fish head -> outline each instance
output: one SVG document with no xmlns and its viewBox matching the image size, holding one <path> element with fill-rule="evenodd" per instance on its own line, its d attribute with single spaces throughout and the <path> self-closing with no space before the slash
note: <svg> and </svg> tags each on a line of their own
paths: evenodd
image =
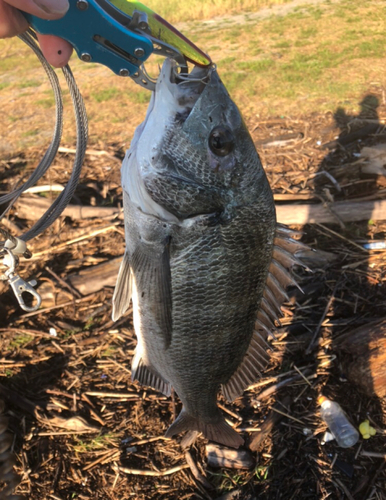
<svg viewBox="0 0 386 500">
<path fill-rule="evenodd" d="M 169 59 L 164 62 L 149 107 L 145 121 L 137 130 L 130 150 L 134 152 L 136 173 L 151 199 L 179 218 L 191 217 L 192 215 L 221 210 L 227 205 L 239 206 L 254 202 L 259 195 L 272 197 L 264 171 L 252 140 L 239 110 L 232 100 L 220 78 L 214 65 L 207 68 L 195 67 L 189 75 L 178 75 L 175 61 Z M 133 172 L 126 179 L 128 183 L 133 183 Z"/>
</svg>

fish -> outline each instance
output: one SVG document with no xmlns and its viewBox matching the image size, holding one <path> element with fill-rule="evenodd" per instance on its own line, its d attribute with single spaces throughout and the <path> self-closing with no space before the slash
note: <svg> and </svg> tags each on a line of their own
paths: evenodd
<svg viewBox="0 0 386 500">
<path fill-rule="evenodd" d="M 214 65 L 208 68 L 195 67 L 188 75 L 178 75 L 174 61 L 167 59 L 163 64 L 144 122 L 137 128 L 121 169 L 126 247 L 113 296 L 113 321 L 125 314 L 132 299 L 134 328 L 138 342 L 132 362 L 132 379 L 170 396 L 173 388 L 183 404 L 181 412 L 166 432 L 167 438 L 188 430 L 187 436 L 201 433 L 208 439 L 236 449 L 244 443 L 243 438 L 226 421 L 217 404 L 219 390 L 231 402 L 260 377 L 270 358 L 268 340 L 281 313 L 281 303 L 288 298 L 285 288 L 296 283 L 289 270 L 295 264 L 302 264 L 295 254 L 304 247 L 287 227 L 277 224 L 273 195 L 260 159 L 242 116 L 223 84 Z"/>
</svg>

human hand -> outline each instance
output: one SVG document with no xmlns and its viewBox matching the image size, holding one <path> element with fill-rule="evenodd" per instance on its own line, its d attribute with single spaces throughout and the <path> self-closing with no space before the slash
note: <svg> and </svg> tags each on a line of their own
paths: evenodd
<svg viewBox="0 0 386 500">
<path fill-rule="evenodd" d="M 0 0 L 0 38 L 11 37 L 21 33 L 28 28 L 28 23 L 23 15 L 18 9 L 44 19 L 51 20 L 57 19 L 63 16 L 67 11 L 69 7 L 68 0 Z M 66 41 L 60 38 L 50 35 L 43 35 L 37 34 L 42 51 L 49 63 L 56 67 L 62 67 L 66 65 L 69 60 L 73 50 L 71 45 Z"/>
</svg>

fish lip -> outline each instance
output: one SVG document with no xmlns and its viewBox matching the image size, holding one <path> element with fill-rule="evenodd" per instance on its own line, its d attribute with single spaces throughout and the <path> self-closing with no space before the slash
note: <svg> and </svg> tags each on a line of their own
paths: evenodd
<svg viewBox="0 0 386 500">
<path fill-rule="evenodd" d="M 206 86 L 211 83 L 213 74 L 216 67 L 213 65 L 203 68 L 196 65 L 188 74 L 178 72 L 178 63 L 174 60 L 169 58 L 164 61 L 158 78 L 155 91 L 154 110 L 159 107 L 169 99 L 169 103 L 173 102 L 174 114 L 177 120 L 181 123 L 185 121 L 204 91 Z"/>
</svg>

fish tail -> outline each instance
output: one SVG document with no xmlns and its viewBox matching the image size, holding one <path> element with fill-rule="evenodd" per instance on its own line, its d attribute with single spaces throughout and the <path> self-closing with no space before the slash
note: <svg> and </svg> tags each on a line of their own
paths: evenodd
<svg viewBox="0 0 386 500">
<path fill-rule="evenodd" d="M 219 418 L 217 422 L 213 423 L 209 423 L 192 416 L 183 408 L 181 412 L 177 418 L 168 429 L 165 436 L 169 438 L 184 431 L 196 431 L 200 432 L 209 440 L 234 448 L 238 448 L 245 443 L 240 435 L 227 424 L 223 416 L 219 413 Z"/>
</svg>

